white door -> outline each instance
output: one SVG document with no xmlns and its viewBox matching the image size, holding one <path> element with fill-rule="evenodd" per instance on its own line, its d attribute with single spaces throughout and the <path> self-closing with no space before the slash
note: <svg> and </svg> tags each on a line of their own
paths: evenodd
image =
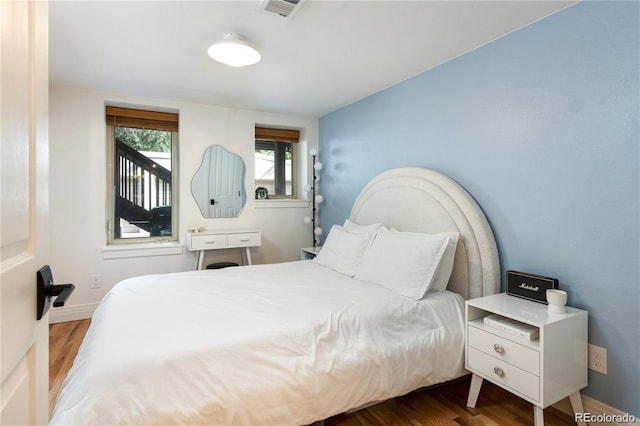
<svg viewBox="0 0 640 426">
<path fill-rule="evenodd" d="M 0 368 L 0 425 L 48 424 L 48 315 L 36 321 L 36 271 L 48 261 L 48 10 L 46 1 L 0 1 L 0 133 L 1 141 L 0 164 Z"/>
<path fill-rule="evenodd" d="M 243 196 L 244 188 L 244 178 L 245 174 L 244 165 L 242 158 L 221 148 L 217 150 L 211 150 L 209 179 L 208 184 L 209 200 L 216 200 L 214 205 L 209 204 L 209 213 L 208 217 L 214 218 L 223 217 L 237 217 L 240 213 L 244 205 L 244 200 Z"/>
</svg>

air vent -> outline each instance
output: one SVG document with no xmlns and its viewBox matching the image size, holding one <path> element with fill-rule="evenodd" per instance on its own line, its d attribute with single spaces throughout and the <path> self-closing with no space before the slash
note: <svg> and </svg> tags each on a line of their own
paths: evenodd
<svg viewBox="0 0 640 426">
<path fill-rule="evenodd" d="M 296 10 L 300 7 L 302 0 L 263 0 L 260 5 L 259 9 L 279 15 L 283 17 L 289 17 L 293 15 Z"/>
</svg>

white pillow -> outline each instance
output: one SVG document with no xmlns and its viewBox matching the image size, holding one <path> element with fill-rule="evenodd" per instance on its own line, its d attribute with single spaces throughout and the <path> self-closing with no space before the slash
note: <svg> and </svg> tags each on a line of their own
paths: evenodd
<svg viewBox="0 0 640 426">
<path fill-rule="evenodd" d="M 456 252 L 458 242 L 461 236 L 458 232 L 446 232 L 432 235 L 444 235 L 450 237 L 449 242 L 438 267 L 430 287 L 428 291 L 435 292 L 441 292 L 446 290 L 452 273 Z M 391 228 L 388 230 L 395 232 L 399 232 L 396 228 Z M 382 227 L 384 229 L 388 228 Z"/>
<path fill-rule="evenodd" d="M 383 224 L 378 223 L 367 225 L 361 225 L 346 219 L 343 225 L 344 229 L 350 232 L 374 232 L 381 228 Z"/>
<path fill-rule="evenodd" d="M 441 260 L 450 240 L 450 236 L 445 234 L 429 234 L 402 232 L 394 232 L 380 229 L 365 256 L 355 276 L 356 279 L 372 282 L 386 287 L 412 299 L 419 300 L 424 296 L 431 286 Z"/>
<path fill-rule="evenodd" d="M 437 292 L 445 291 L 452 273 L 456 251 L 457 245 L 461 235 L 457 232 L 447 232 L 449 233 L 435 234 L 438 235 L 445 235 L 449 237 L 449 240 L 446 248 L 438 267 L 432 283 L 428 291 Z"/>
<path fill-rule="evenodd" d="M 322 249 L 314 259 L 314 262 L 350 277 L 354 276 L 358 268 L 365 253 L 370 245 L 371 241 L 375 235 L 375 232 L 350 232 L 338 225 L 333 225 L 322 247 Z"/>
</svg>

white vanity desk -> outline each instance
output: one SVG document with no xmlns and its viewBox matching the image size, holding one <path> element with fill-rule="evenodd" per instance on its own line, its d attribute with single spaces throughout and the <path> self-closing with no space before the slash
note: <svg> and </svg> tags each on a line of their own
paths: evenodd
<svg viewBox="0 0 640 426">
<path fill-rule="evenodd" d="M 204 230 L 197 232 L 187 232 L 186 237 L 186 244 L 189 251 L 198 251 L 196 263 L 196 269 L 201 270 L 204 257 L 204 252 L 208 250 L 238 248 L 244 248 L 244 263 L 250 265 L 251 261 L 250 247 L 261 246 L 261 231 L 254 229 L 228 229 L 224 230 Z"/>
</svg>

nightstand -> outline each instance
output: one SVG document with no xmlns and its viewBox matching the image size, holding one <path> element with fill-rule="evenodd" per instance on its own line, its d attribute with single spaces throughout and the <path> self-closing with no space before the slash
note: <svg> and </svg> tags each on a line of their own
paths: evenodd
<svg viewBox="0 0 640 426">
<path fill-rule="evenodd" d="M 301 260 L 307 260 L 314 259 L 319 252 L 321 248 L 322 247 L 308 247 L 306 248 L 302 248 L 301 251 Z"/>
<path fill-rule="evenodd" d="M 587 311 L 568 307 L 565 314 L 548 313 L 546 305 L 502 293 L 465 301 L 466 344 L 465 367 L 473 374 L 467 403 L 467 407 L 475 407 L 482 383 L 485 379 L 534 404 L 534 422 L 536 426 L 544 426 L 543 409 L 569 396 L 574 413 L 584 412 L 579 390 L 587 386 L 587 358 L 588 354 L 587 329 Z M 532 341 L 484 324 L 484 317 L 494 314 L 536 327 L 539 336 Z"/>
</svg>

